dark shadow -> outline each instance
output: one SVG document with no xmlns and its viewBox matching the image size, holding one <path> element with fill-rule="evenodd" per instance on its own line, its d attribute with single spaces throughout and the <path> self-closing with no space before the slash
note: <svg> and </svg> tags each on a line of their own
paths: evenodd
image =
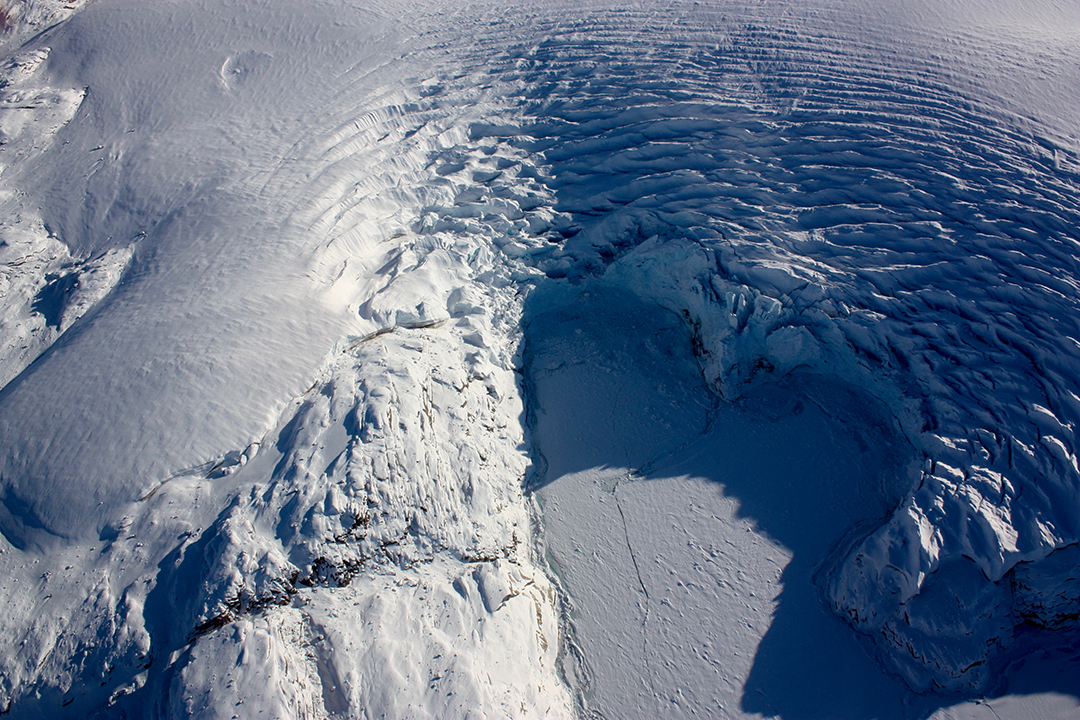
<svg viewBox="0 0 1080 720">
<path fill-rule="evenodd" d="M 856 391 L 812 376 L 791 376 L 764 385 L 734 404 L 721 402 L 703 383 L 689 328 L 680 316 L 599 281 L 552 281 L 532 295 L 526 312 L 524 353 L 530 418 L 538 471 L 532 486 L 542 496 L 563 502 L 550 484 L 591 468 L 625 468 L 639 478 L 629 482 L 647 496 L 649 481 L 690 476 L 715 482 L 723 495 L 738 501 L 738 518 L 751 520 L 756 533 L 790 552 L 769 626 L 759 645 L 740 698 L 743 712 L 788 718 L 847 718 L 851 720 L 928 715 L 939 701 L 914 695 L 882 671 L 861 646 L 853 630 L 826 609 L 814 578 L 817 569 L 851 540 L 877 526 L 892 511 L 905 489 L 899 474 L 911 452 L 870 400 Z M 677 558 L 661 557 L 661 540 L 639 546 L 635 564 L 646 596 L 661 565 L 678 563 Z M 658 656 L 652 664 L 661 697 L 667 682 L 660 631 L 645 627 L 646 642 Z M 657 629 L 666 619 L 655 598 L 644 598 Z M 620 510 L 630 523 L 640 515 L 625 496 Z M 744 558 L 729 555 L 724 562 L 738 571 Z M 638 507 L 647 514 L 651 509 L 647 500 Z M 565 567 L 573 558 L 555 558 Z"/>
<path fill-rule="evenodd" d="M 178 674 L 182 672 L 187 663 L 201 630 L 197 625 L 207 593 L 207 575 L 215 554 L 214 544 L 222 542 L 218 531 L 233 509 L 230 505 L 222 511 L 213 525 L 197 534 L 176 537 L 177 546 L 159 563 L 156 583 L 146 596 L 143 614 L 150 639 L 151 650 L 142 668 L 146 673 L 144 681 L 131 693 L 118 698 L 116 704 L 107 710 L 114 717 L 134 717 L 150 708 L 158 716 L 166 716 L 172 703 L 171 696 Z"/>
<path fill-rule="evenodd" d="M 75 271 L 64 275 L 50 274 L 47 278 L 48 282 L 37 294 L 31 306 L 32 311 L 41 314 L 49 327 L 59 327 L 71 293 L 79 287 L 79 276 Z"/>
<path fill-rule="evenodd" d="M 564 474 L 592 467 L 641 467 L 663 453 L 674 451 L 705 431 L 718 400 L 701 379 L 690 336 L 682 320 L 673 313 L 641 302 L 627 290 L 591 283 L 549 282 L 531 294 L 524 317 L 524 354 L 528 425 L 533 429 L 537 471 L 530 480 L 534 490 Z M 562 405 L 575 403 L 582 412 L 552 418 L 537 391 L 537 381 L 556 373 L 570 382 L 544 386 L 544 396 Z M 626 368 L 647 360 L 650 372 L 647 384 L 627 384 Z M 548 456 L 544 446 L 558 446 L 563 452 Z"/>
</svg>

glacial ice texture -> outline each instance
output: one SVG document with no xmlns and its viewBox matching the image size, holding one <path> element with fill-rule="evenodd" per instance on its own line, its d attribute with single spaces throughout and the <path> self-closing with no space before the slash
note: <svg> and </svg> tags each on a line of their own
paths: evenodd
<svg viewBox="0 0 1080 720">
<path fill-rule="evenodd" d="M 854 402 L 878 409 L 864 433 L 891 440 L 865 501 L 842 507 L 820 537 L 799 540 L 790 568 L 869 644 L 878 662 L 916 691 L 988 693 L 1032 647 L 1075 656 L 1080 505 L 1075 428 L 1080 416 L 1077 247 L 1080 240 L 1077 20 L 1057 5 L 845 3 L 746 6 L 729 3 L 516 6 L 457 3 L 95 2 L 79 9 L 39 0 L 10 15 L 0 108 L 1 263 L 0 519 L 5 617 L 0 629 L 0 703 L 14 715 L 230 717 L 241 702 L 248 713 L 316 717 L 560 716 L 582 709 L 583 689 L 567 667 L 564 606 L 550 577 L 527 479 L 552 470 L 542 426 L 529 424 L 529 323 L 584 286 L 614 288 L 646 317 L 662 317 L 675 365 L 670 390 L 697 398 L 670 437 L 650 435 L 676 467 L 722 406 L 774 398 L 778 424 L 799 403 L 800 383 L 855 390 L 811 393 L 812 407 L 835 423 Z M 759 550 L 758 579 L 774 590 L 790 545 Z M 652 481 L 617 484 L 629 504 Z M 649 475 L 648 460 L 627 459 L 624 470 Z M 764 622 L 769 597 L 750 608 Z"/>
</svg>

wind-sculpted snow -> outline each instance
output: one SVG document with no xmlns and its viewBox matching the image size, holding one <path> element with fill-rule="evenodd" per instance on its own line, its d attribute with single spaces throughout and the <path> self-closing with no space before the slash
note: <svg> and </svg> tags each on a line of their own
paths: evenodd
<svg viewBox="0 0 1080 720">
<path fill-rule="evenodd" d="M 236 709 L 299 717 L 559 716 L 587 707 L 559 610 L 525 476 L 542 477 L 551 448 L 529 448 L 529 372 L 529 325 L 591 283 L 683 322 L 696 367 L 686 389 L 714 394 L 702 407 L 795 392 L 811 393 L 824 418 L 840 417 L 856 397 L 883 411 L 888 451 L 867 450 L 909 486 L 867 502 L 874 526 L 826 528 L 810 559 L 828 606 L 874 643 L 876 659 L 918 691 L 986 692 L 1030 643 L 1068 646 L 1076 613 L 1075 547 L 1080 540 L 1078 258 L 1080 207 L 1075 95 L 1057 91 L 1075 79 L 1076 49 L 1036 13 L 998 40 L 961 10 L 684 4 L 606 8 L 310 4 L 95 2 L 47 30 L 64 13 L 45 2 L 25 4 L 3 92 L 33 99 L 33 108 L 0 107 L 4 195 L 0 447 L 5 619 L 0 700 L 17 718 L 49 713 L 219 717 Z M 747 700 L 724 716 L 768 710 Z M 817 387 L 855 388 L 831 401 Z"/>
</svg>

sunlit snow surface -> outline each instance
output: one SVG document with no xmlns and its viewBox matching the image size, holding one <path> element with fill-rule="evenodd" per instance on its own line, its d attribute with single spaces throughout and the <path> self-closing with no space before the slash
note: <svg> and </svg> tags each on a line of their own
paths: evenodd
<svg viewBox="0 0 1080 720">
<path fill-rule="evenodd" d="M 1075 430 L 1080 414 L 1077 246 L 1080 241 L 1080 19 L 1069 3 L 794 3 L 522 4 L 199 1 L 56 3 L 28 0 L 7 13 L 0 86 L 0 584 L 0 704 L 15 717 L 559 717 L 1076 717 L 1080 670 L 1080 489 Z"/>
</svg>

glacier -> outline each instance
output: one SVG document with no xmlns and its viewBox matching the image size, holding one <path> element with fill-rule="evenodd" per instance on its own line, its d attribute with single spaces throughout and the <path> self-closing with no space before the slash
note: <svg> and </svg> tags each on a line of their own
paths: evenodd
<svg viewBox="0 0 1080 720">
<path fill-rule="evenodd" d="M 1077 716 L 1080 502 L 1075 426 L 1080 418 L 1077 248 L 1080 244 L 1080 19 L 1068 3 L 1043 2 L 575 3 L 211 0 L 24 1 L 0 6 L 0 595 L 9 611 L 0 626 L 0 706 L 13 717 L 756 717 L 1037 718 Z"/>
</svg>

